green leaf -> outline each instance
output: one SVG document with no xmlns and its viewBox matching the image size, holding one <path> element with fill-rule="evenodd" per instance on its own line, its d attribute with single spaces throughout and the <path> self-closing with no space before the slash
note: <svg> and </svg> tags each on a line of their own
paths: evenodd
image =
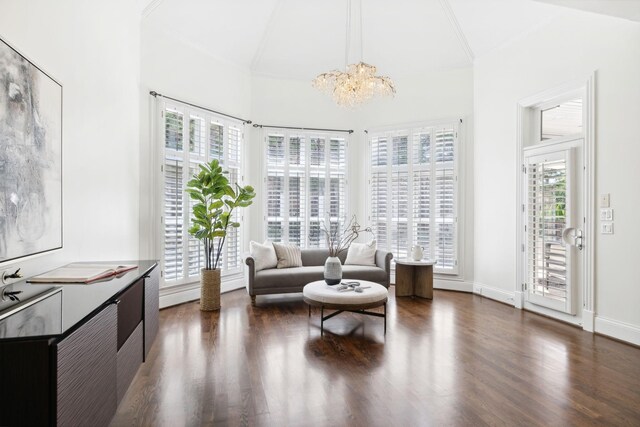
<svg viewBox="0 0 640 427">
<path fill-rule="evenodd" d="M 197 200 L 203 203 L 205 202 L 205 199 L 201 192 L 200 192 L 196 190 L 186 190 L 186 191 L 190 196 L 192 199 Z"/>
<path fill-rule="evenodd" d="M 223 201 L 219 200 L 216 200 L 210 204 L 209 207 L 210 210 L 218 209 L 222 207 L 223 205 Z"/>
</svg>

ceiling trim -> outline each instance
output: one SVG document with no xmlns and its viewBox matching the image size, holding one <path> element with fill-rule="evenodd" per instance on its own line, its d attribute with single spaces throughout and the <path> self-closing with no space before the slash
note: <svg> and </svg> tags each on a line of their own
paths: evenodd
<svg viewBox="0 0 640 427">
<path fill-rule="evenodd" d="M 278 0 L 271 13 L 266 27 L 259 44 L 253 57 L 250 66 L 250 71 L 255 71 L 259 65 L 262 59 L 268 41 L 275 25 L 274 25 L 276 18 L 283 6 L 283 0 Z"/>
<path fill-rule="evenodd" d="M 468 59 L 471 65 L 473 64 L 475 56 L 469 44 L 467 39 L 462 30 L 459 24 L 454 12 L 449 3 L 448 0 L 439 0 L 440 4 L 448 19 L 458 39 L 460 45 Z"/>
</svg>

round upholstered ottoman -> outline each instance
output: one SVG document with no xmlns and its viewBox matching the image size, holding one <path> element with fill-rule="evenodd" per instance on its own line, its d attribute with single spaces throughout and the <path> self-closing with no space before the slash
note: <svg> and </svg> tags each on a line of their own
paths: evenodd
<svg viewBox="0 0 640 427">
<path fill-rule="evenodd" d="M 332 286 L 327 285 L 325 281 L 317 281 L 307 284 L 303 289 L 303 299 L 309 306 L 309 317 L 311 313 L 311 306 L 321 307 L 321 336 L 324 330 L 323 326 L 325 321 L 345 311 L 380 317 L 384 317 L 384 331 L 386 335 L 386 303 L 388 299 L 388 292 L 386 288 L 379 284 L 363 280 L 353 280 L 343 281 L 343 283 L 358 282 L 362 292 L 357 292 L 352 289 L 344 291 L 338 291 L 338 285 Z M 371 312 L 365 310 L 371 308 L 379 307 L 381 306 L 385 307 L 383 313 Z M 338 310 L 324 317 L 324 308 L 329 309 Z"/>
</svg>

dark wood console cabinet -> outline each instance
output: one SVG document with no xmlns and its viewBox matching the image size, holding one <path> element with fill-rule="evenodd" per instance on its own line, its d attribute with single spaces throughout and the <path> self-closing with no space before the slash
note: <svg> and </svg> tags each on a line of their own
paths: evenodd
<svg viewBox="0 0 640 427">
<path fill-rule="evenodd" d="M 139 262 L 143 268 L 127 277 L 118 279 L 122 283 L 111 283 L 114 293 L 106 298 L 87 315 L 75 324 L 68 324 L 61 335 L 0 340 L 0 364 L 4 372 L 0 375 L 0 398 L 5 409 L 0 411 L 0 425 L 51 425 L 68 426 L 83 425 L 100 426 L 109 424 L 139 367 L 146 357 L 157 334 L 159 322 L 159 275 L 155 262 Z M 81 296 L 77 292 L 87 292 L 90 288 L 80 291 L 76 290 L 79 285 L 69 285 L 68 299 L 73 300 Z M 96 283 L 96 292 L 110 293 L 110 289 L 98 288 L 102 283 Z M 64 302 L 67 288 L 63 286 L 62 297 Z M 95 305 L 100 300 L 93 294 Z M 63 302 L 62 317 L 66 310 Z"/>
</svg>

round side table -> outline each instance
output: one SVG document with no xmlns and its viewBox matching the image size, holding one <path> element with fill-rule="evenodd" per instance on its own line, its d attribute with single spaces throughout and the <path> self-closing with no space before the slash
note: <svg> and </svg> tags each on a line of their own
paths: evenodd
<svg viewBox="0 0 640 427">
<path fill-rule="evenodd" d="M 417 296 L 422 298 L 433 299 L 433 267 L 437 262 L 434 260 L 427 260 L 419 261 L 396 259 L 395 282 L 396 296 Z"/>
</svg>

